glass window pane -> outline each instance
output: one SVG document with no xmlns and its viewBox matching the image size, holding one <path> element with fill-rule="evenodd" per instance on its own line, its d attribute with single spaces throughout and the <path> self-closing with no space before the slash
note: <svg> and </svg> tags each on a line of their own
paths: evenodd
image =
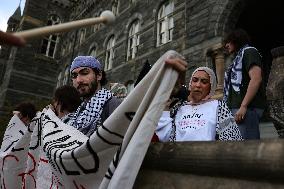
<svg viewBox="0 0 284 189">
<path fill-rule="evenodd" d="M 169 30 L 169 40 L 172 40 L 173 34 L 173 29 Z"/>
<path fill-rule="evenodd" d="M 173 17 L 170 17 L 169 20 L 169 29 L 174 27 L 174 22 Z"/>
<path fill-rule="evenodd" d="M 160 23 L 160 32 L 165 32 L 166 30 L 166 22 L 164 21 Z"/>
<path fill-rule="evenodd" d="M 164 7 L 165 6 L 162 6 L 159 11 L 158 15 L 158 19 L 163 18 L 165 16 Z"/>
<path fill-rule="evenodd" d="M 96 57 L 96 50 L 97 49 L 93 48 L 90 53 L 90 56 L 92 56 Z"/>
<path fill-rule="evenodd" d="M 172 11 L 170 6 L 168 4 L 165 8 L 165 15 L 169 15 Z"/>
</svg>

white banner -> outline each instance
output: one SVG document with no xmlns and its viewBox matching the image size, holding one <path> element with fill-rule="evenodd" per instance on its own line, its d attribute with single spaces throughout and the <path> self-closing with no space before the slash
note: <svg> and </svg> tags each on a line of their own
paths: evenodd
<svg viewBox="0 0 284 189">
<path fill-rule="evenodd" d="M 50 110 L 44 110 L 27 128 L 15 115 L 11 120 L 7 128 L 1 148 L 0 156 L 1 164 L 1 188 L 6 189 L 31 189 L 35 188 L 42 189 L 56 188 L 79 189 L 110 188 L 121 189 L 132 188 L 141 165 L 160 117 L 177 79 L 179 73 L 164 64 L 164 60 L 169 57 L 179 56 L 175 51 L 169 51 L 160 58 L 154 65 L 150 71 L 144 78 L 126 98 L 123 102 L 94 134 L 89 138 L 74 128 L 65 124 Z"/>
</svg>

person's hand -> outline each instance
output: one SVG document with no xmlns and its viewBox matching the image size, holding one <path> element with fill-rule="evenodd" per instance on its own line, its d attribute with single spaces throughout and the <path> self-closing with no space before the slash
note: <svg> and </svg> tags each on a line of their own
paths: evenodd
<svg viewBox="0 0 284 189">
<path fill-rule="evenodd" d="M 25 45 L 26 43 L 24 39 L 20 37 L 14 35 L 6 32 L 0 31 L 0 45 L 9 45 L 21 47 Z"/>
<path fill-rule="evenodd" d="M 181 73 L 185 73 L 185 72 L 187 68 L 187 62 L 184 60 L 180 58 L 169 58 L 165 61 L 166 65 L 172 66 L 172 67 L 176 70 Z"/>
<path fill-rule="evenodd" d="M 245 116 L 247 111 L 247 107 L 243 106 L 241 106 L 238 111 L 237 111 L 235 115 L 235 119 L 236 123 L 238 123 L 242 122 L 245 118 Z"/>
</svg>

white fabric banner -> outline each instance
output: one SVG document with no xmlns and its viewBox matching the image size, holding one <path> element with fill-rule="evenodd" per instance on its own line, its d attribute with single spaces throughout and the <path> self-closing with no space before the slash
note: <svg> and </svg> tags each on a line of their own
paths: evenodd
<svg viewBox="0 0 284 189">
<path fill-rule="evenodd" d="M 165 58 L 181 56 L 174 51 L 168 51 L 156 62 L 150 71 L 144 78 L 126 98 L 123 102 L 94 134 L 89 138 L 74 128 L 65 124 L 50 110 L 44 110 L 27 128 L 15 115 L 11 120 L 5 133 L 1 148 L 0 156 L 1 180 L 1 188 L 8 189 L 31 189 L 36 188 L 40 189 L 55 188 L 78 189 L 108 188 L 123 189 L 132 188 L 141 165 L 160 117 L 177 79 L 178 73 L 170 67 L 166 66 L 164 63 Z"/>
</svg>

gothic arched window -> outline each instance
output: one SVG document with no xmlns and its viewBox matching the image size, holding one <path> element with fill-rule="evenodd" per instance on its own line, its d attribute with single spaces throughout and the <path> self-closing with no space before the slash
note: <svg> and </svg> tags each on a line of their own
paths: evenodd
<svg viewBox="0 0 284 189">
<path fill-rule="evenodd" d="M 65 69 L 63 78 L 62 85 L 64 85 L 68 84 L 69 76 L 69 69 L 68 65 Z"/>
<path fill-rule="evenodd" d="M 173 16 L 174 4 L 173 0 L 168 0 L 170 1 L 165 2 L 160 8 L 158 12 L 157 34 L 157 46 L 164 44 L 172 40 L 173 34 L 174 23 Z"/>
<path fill-rule="evenodd" d="M 118 0 L 113 0 L 112 5 L 112 11 L 115 16 L 118 15 L 119 11 L 119 9 L 120 1 Z"/>
<path fill-rule="evenodd" d="M 136 20 L 131 26 L 129 30 L 128 39 L 128 45 L 127 56 L 127 60 L 129 60 L 135 58 L 136 54 L 137 53 L 139 44 L 140 38 L 139 34 L 140 26 L 139 20 Z"/>
<path fill-rule="evenodd" d="M 79 44 L 82 44 L 84 42 L 86 35 L 86 28 L 84 28 L 80 30 L 80 33 L 79 36 L 80 34 L 79 39 Z"/>
<path fill-rule="evenodd" d="M 60 87 L 62 84 L 62 72 L 60 72 L 57 78 L 57 83 L 56 88 Z"/>
<path fill-rule="evenodd" d="M 106 57 L 104 69 L 106 71 L 111 69 L 113 65 L 114 53 L 114 49 L 115 41 L 114 36 L 111 36 L 108 41 L 107 44 L 106 53 Z"/>
<path fill-rule="evenodd" d="M 90 54 L 89 52 L 90 56 L 96 57 L 96 47 L 93 47 L 90 52 Z"/>
<path fill-rule="evenodd" d="M 45 55 L 46 56 L 54 58 L 54 57 L 56 50 L 57 44 L 59 39 L 58 35 L 54 34 L 48 36 L 43 39 L 41 49 L 41 53 Z M 47 25 L 55 25 L 60 23 L 60 20 L 58 16 L 56 15 L 51 15 L 48 20 Z"/>
</svg>

